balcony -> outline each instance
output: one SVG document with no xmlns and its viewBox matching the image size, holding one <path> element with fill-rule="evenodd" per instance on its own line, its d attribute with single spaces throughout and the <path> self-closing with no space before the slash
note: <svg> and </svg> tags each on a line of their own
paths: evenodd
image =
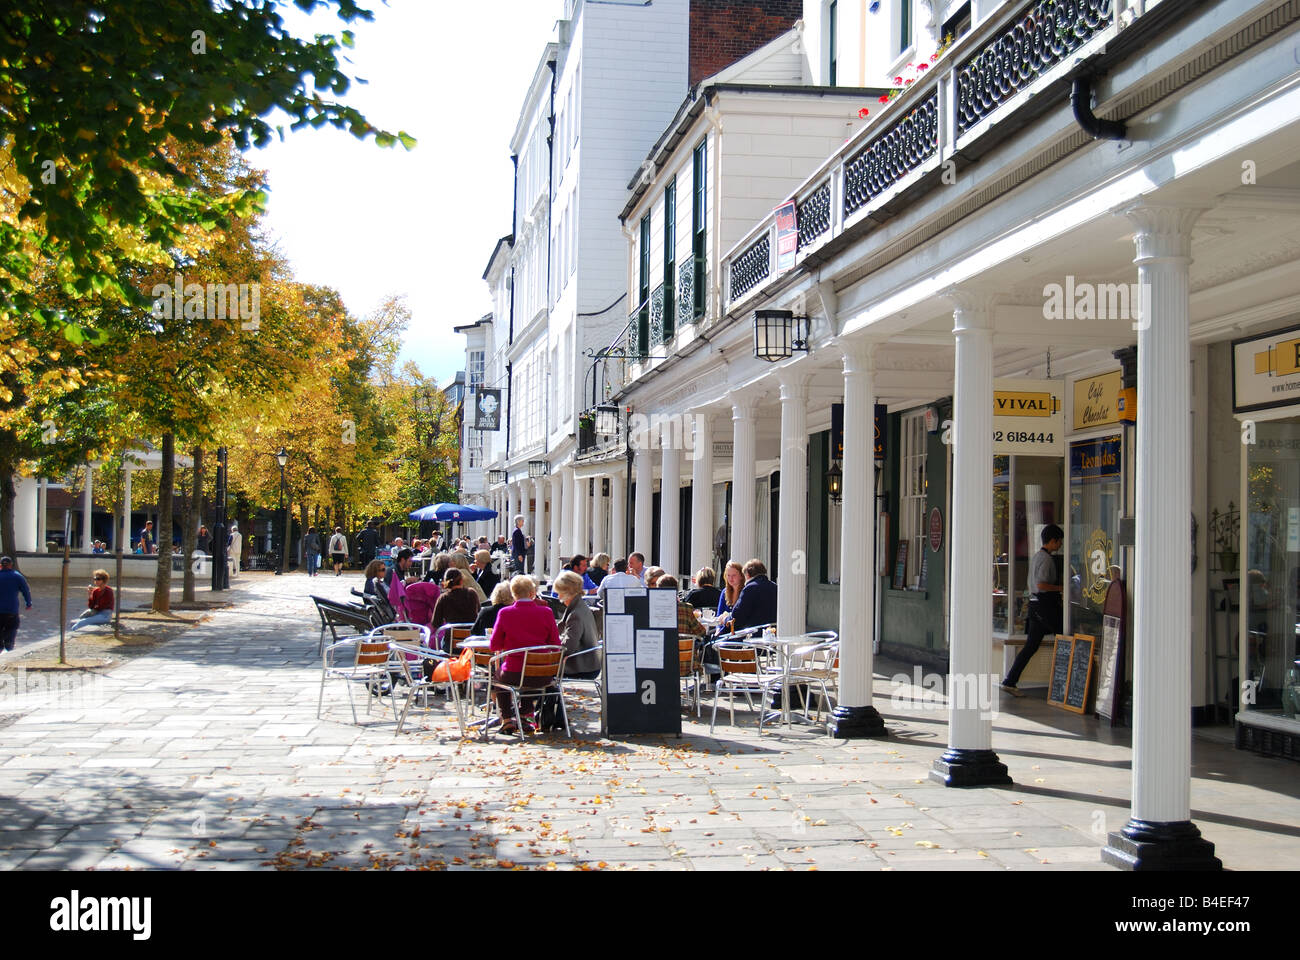
<svg viewBox="0 0 1300 960">
<path fill-rule="evenodd" d="M 869 122 L 796 190 L 797 237 L 794 275 L 806 261 L 818 262 L 818 251 L 846 234 L 861 235 L 942 187 L 943 168 L 957 156 L 972 164 L 1016 124 L 1002 126 L 1007 119 L 1030 119 L 1059 101 L 1044 95 L 1051 91 L 1063 97 L 1069 78 L 1087 61 L 1100 55 L 1120 31 L 1140 19 L 1130 3 L 1121 24 L 1115 20 L 1116 0 L 1037 0 L 1011 7 L 1006 15 L 991 18 L 957 40 L 923 75 L 884 106 L 871 105 Z M 723 316 L 743 309 L 778 278 L 776 214 L 768 216 L 722 258 Z M 1147 0 L 1146 13 L 1170 0 Z"/>
<path fill-rule="evenodd" d="M 599 431 L 601 409 L 597 406 L 589 407 L 580 413 L 578 419 L 578 441 L 576 458 L 580 460 L 603 459 L 618 455 L 625 450 L 625 436 L 626 416 L 624 408 L 606 404 L 606 412 L 612 407 L 616 410 L 616 430 L 612 433 L 603 433 Z"/>
</svg>

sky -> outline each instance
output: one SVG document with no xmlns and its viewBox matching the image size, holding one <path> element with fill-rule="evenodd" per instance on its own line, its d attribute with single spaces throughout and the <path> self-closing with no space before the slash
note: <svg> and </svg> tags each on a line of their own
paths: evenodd
<svg viewBox="0 0 1300 960">
<path fill-rule="evenodd" d="M 497 239 L 511 232 L 513 175 L 509 145 L 530 80 L 563 9 L 563 0 L 479 0 L 467 7 L 440 0 L 370 0 L 375 22 L 355 24 L 356 44 L 343 71 L 368 83 L 354 84 L 341 100 L 359 109 L 378 128 L 409 133 L 420 142 L 414 150 L 384 149 L 332 128 L 287 133 L 284 141 L 247 152 L 249 163 L 269 173 L 268 235 L 290 262 L 297 280 L 337 288 L 353 315 L 369 314 L 389 295 L 406 294 L 413 314 L 400 361 L 415 360 L 425 374 L 445 383 L 464 366 L 464 336 L 452 332 L 453 327 L 474 322 L 493 308 L 482 276 Z M 313 18 L 285 16 L 298 36 L 344 29 L 337 17 L 317 13 Z"/>
</svg>

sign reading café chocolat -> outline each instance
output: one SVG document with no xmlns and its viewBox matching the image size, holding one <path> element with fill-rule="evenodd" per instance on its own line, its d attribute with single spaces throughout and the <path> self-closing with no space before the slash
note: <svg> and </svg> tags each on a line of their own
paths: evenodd
<svg viewBox="0 0 1300 960">
<path fill-rule="evenodd" d="M 1076 381 L 1074 385 L 1073 404 L 1073 426 L 1075 430 L 1083 430 L 1120 422 L 1119 398 L 1123 387 L 1123 375 L 1121 371 Z"/>
</svg>

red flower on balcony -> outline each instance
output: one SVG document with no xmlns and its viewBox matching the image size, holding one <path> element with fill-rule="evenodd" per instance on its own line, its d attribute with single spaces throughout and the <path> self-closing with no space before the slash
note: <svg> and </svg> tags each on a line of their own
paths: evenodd
<svg viewBox="0 0 1300 960">
<path fill-rule="evenodd" d="M 866 118 L 869 114 L 869 109 L 864 107 L 859 110 L 858 114 L 859 118 Z"/>
<path fill-rule="evenodd" d="M 916 66 L 917 71 L 923 71 L 928 69 L 929 64 L 925 63 L 921 63 Z"/>
<path fill-rule="evenodd" d="M 900 85 L 904 82 L 902 76 L 896 76 L 893 81 L 895 85 Z"/>
<path fill-rule="evenodd" d="M 905 84 L 910 86 L 914 81 L 914 78 L 907 78 L 904 82 Z"/>
<path fill-rule="evenodd" d="M 890 98 L 888 95 L 883 95 L 879 97 L 879 103 L 885 104 L 889 102 Z"/>
</svg>

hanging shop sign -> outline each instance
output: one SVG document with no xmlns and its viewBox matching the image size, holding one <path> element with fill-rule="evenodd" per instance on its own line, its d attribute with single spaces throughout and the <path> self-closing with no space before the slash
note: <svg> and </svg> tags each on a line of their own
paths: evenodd
<svg viewBox="0 0 1300 960">
<path fill-rule="evenodd" d="M 475 391 L 475 416 L 474 429 L 481 431 L 487 431 L 496 432 L 501 430 L 501 389 L 489 389 Z"/>
<path fill-rule="evenodd" d="M 1123 386 L 1123 375 L 1120 370 L 1100 376 L 1079 380 L 1074 383 L 1073 404 L 1073 426 L 1075 430 L 1084 430 L 1120 422 L 1124 413 Z"/>
<path fill-rule="evenodd" d="M 794 268 L 798 247 L 797 209 L 795 201 L 792 199 L 775 209 L 775 219 L 777 231 L 777 275 L 784 273 Z"/>
<path fill-rule="evenodd" d="M 943 541 L 943 520 L 941 510 L 936 505 L 929 514 L 928 535 L 930 550 L 936 553 L 941 549 Z"/>
<path fill-rule="evenodd" d="M 1070 479 L 1072 484 L 1121 476 L 1121 462 L 1122 438 L 1118 435 L 1085 441 L 1077 441 L 1070 444 Z"/>
<path fill-rule="evenodd" d="M 1287 330 L 1241 340 L 1233 341 L 1233 368 L 1234 412 L 1245 412 L 1300 403 L 1300 328 L 1294 327 Z"/>
<path fill-rule="evenodd" d="M 887 452 L 886 439 L 886 431 L 888 420 L 887 406 L 883 404 L 874 404 L 874 422 L 873 459 L 879 463 L 885 461 Z M 843 437 L 844 403 L 832 403 L 831 408 L 831 433 L 832 459 L 844 460 Z"/>
<path fill-rule="evenodd" d="M 1064 381 L 1053 380 L 997 379 L 994 386 L 993 453 L 997 455 L 1063 456 L 1065 452 L 1065 427 L 1062 401 Z"/>
</svg>

